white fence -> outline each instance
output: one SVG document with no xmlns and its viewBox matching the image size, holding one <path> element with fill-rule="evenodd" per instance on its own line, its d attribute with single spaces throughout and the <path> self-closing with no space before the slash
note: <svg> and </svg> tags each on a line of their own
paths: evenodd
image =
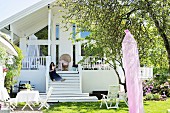
<svg viewBox="0 0 170 113">
<path fill-rule="evenodd" d="M 45 67 L 46 65 L 46 56 L 42 56 L 38 57 L 25 57 L 22 61 L 22 69 L 28 69 L 26 70 L 33 69 L 38 69 L 43 66 Z"/>
<path fill-rule="evenodd" d="M 143 80 L 148 79 L 154 78 L 153 77 L 153 68 L 151 67 L 141 67 L 141 77 Z"/>
<path fill-rule="evenodd" d="M 87 58 L 86 58 L 82 65 L 82 69 L 85 70 L 111 70 L 111 68 L 109 64 L 105 62 L 106 61 L 102 58 L 90 56 Z"/>
</svg>

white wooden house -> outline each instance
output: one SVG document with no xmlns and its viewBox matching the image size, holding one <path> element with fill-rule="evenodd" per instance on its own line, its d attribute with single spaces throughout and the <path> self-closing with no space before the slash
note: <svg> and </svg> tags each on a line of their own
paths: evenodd
<svg viewBox="0 0 170 113">
<path fill-rule="evenodd" d="M 91 97 L 88 95 L 94 91 L 107 91 L 108 85 L 114 85 L 118 84 L 118 79 L 113 69 L 110 68 L 109 65 L 105 64 L 104 61 L 100 60 L 95 64 L 89 64 L 88 59 L 94 59 L 93 57 L 89 57 L 85 62 L 83 66 L 79 64 L 77 70 L 73 70 L 72 66 L 74 61 L 77 64 L 80 59 L 82 58 L 81 53 L 81 42 L 72 43 L 69 39 L 72 35 L 71 34 L 75 29 L 73 25 L 70 25 L 70 28 L 67 32 L 63 27 L 64 23 L 61 23 L 61 17 L 63 13 L 57 11 L 61 8 L 59 6 L 51 7 L 56 0 L 43 0 L 15 1 L 3 0 L 3 6 L 5 7 L 0 7 L 0 30 L 5 33 L 9 34 L 11 37 L 11 41 L 18 45 L 22 50 L 24 57 L 22 65 L 21 75 L 17 78 L 18 82 L 21 81 L 31 81 L 31 84 L 35 84 L 35 89 L 41 91 L 41 96 L 45 95 L 49 87 L 53 85 L 54 90 L 50 98 L 49 102 L 55 102 L 62 101 L 60 102 L 68 101 L 97 101 L 97 97 Z M 67 80 L 63 82 L 52 82 L 49 78 L 49 66 L 50 62 L 57 63 L 62 54 L 69 54 L 72 60 L 69 64 L 69 71 L 57 71 L 57 73 Z M 48 25 L 48 37 L 43 40 L 38 39 L 41 37 L 36 37 L 34 34 L 41 30 Z M 42 45 L 46 45 L 48 48 L 48 56 L 40 56 L 40 49 Z M 90 68 L 93 70 L 82 70 L 86 68 Z"/>
</svg>

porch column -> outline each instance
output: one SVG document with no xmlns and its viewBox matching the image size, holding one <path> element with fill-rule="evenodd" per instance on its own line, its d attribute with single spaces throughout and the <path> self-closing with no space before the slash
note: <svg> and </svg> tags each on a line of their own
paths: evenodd
<svg viewBox="0 0 170 113">
<path fill-rule="evenodd" d="M 26 51 L 27 47 L 26 42 L 27 44 L 26 39 L 26 37 L 22 37 L 24 38 L 20 38 L 20 42 L 19 46 L 21 49 L 24 56 L 28 55 L 27 54 Z"/>
<path fill-rule="evenodd" d="M 14 26 L 10 25 L 10 32 L 11 30 L 10 34 L 11 38 L 11 42 L 15 41 L 14 40 L 13 27 Z"/>
<path fill-rule="evenodd" d="M 50 56 L 51 50 L 51 12 L 50 3 L 48 6 L 48 56 Z"/>
<path fill-rule="evenodd" d="M 75 52 L 76 51 L 75 55 L 76 53 L 75 57 L 76 56 L 75 60 L 77 61 L 74 63 L 78 64 L 78 62 L 82 59 L 81 54 L 81 42 L 79 41 L 75 43 L 75 50 L 76 48 Z M 78 35 L 80 38 L 80 33 Z M 77 36 L 76 35 L 76 37 L 77 37 Z"/>
<path fill-rule="evenodd" d="M 75 59 L 75 61 L 76 59 L 75 64 L 79 64 L 78 63 L 81 59 L 81 43 L 80 42 L 76 42 L 75 45 L 75 51 L 76 51 L 75 55 L 76 53 L 75 57 L 76 55 Z"/>
</svg>

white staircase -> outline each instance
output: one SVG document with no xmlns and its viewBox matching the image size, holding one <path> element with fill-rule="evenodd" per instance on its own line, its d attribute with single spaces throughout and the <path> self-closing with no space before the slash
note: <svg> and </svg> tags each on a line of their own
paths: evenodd
<svg viewBox="0 0 170 113">
<path fill-rule="evenodd" d="M 62 82 L 60 81 L 56 81 L 54 82 L 50 80 L 49 81 L 48 87 L 52 86 L 54 88 L 51 96 L 49 100 L 47 101 L 50 102 L 91 102 L 98 101 L 97 97 L 95 96 L 89 96 L 89 93 L 82 93 L 81 84 L 81 78 L 78 72 L 76 73 L 68 72 L 66 73 L 60 73 L 59 75 L 66 79 L 66 80 Z M 46 93 L 41 93 L 41 98 L 45 98 Z"/>
</svg>

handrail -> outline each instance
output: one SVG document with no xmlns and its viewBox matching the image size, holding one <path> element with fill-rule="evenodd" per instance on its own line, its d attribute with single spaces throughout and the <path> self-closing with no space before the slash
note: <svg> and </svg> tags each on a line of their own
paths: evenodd
<svg viewBox="0 0 170 113">
<path fill-rule="evenodd" d="M 46 94 L 48 92 L 48 88 L 49 80 L 49 67 L 51 60 L 51 56 L 46 56 L 46 72 L 45 76 L 46 80 Z"/>
<path fill-rule="evenodd" d="M 82 67 L 79 63 L 78 65 L 78 70 L 79 74 L 80 86 L 80 90 L 81 92 L 79 93 L 82 93 Z"/>
</svg>

